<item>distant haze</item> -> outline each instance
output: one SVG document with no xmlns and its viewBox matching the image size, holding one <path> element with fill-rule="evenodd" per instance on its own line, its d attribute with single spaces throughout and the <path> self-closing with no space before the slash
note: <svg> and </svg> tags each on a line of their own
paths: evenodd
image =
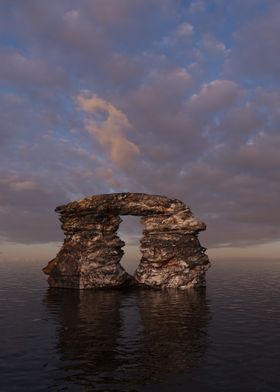
<svg viewBox="0 0 280 392">
<path fill-rule="evenodd" d="M 280 67 L 280 5 L 278 0 L 223 1 L 219 0 L 176 1 L 172 0 L 58 0 L 54 2 L 39 0 L 12 1 L 2 0 L 0 7 L 1 40 L 0 45 L 0 260 L 27 260 L 52 258 L 59 249 L 63 236 L 54 210 L 55 206 L 93 194 L 128 191 L 158 194 L 179 198 L 191 207 L 193 213 L 207 224 L 207 231 L 201 235 L 201 243 L 208 247 L 210 257 L 253 257 L 276 258 L 280 250 L 280 210 L 279 205 L 280 183 L 280 96 L 279 89 Z M 140 233 L 134 220 L 126 228 L 119 228 L 134 253 Z"/>
</svg>

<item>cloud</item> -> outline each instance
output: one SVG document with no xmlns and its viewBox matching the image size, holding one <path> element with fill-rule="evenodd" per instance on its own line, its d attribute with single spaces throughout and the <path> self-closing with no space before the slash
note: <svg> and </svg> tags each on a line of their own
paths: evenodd
<svg viewBox="0 0 280 392">
<path fill-rule="evenodd" d="M 207 33 L 203 35 L 203 45 L 205 49 L 212 53 L 222 54 L 223 55 L 227 54 L 228 51 L 224 43 L 218 40 L 210 34 L 208 33 Z"/>
<path fill-rule="evenodd" d="M 56 89 L 58 87 L 63 88 L 61 87 L 67 88 L 69 81 L 67 76 L 59 67 L 55 67 L 39 58 L 34 58 L 25 56 L 15 51 L 0 52 L 0 80 L 6 84 L 14 85 L 18 87 L 32 88 L 40 86 L 51 86 Z"/>
<path fill-rule="evenodd" d="M 134 143 L 130 141 L 125 137 L 124 133 L 132 128 L 126 115 L 115 107 L 110 103 L 93 95 L 88 97 L 84 94 L 80 94 L 77 98 L 78 106 L 86 113 L 90 115 L 86 124 L 86 129 L 96 137 L 99 142 L 108 152 L 111 161 L 120 167 L 123 167 L 129 164 L 140 152 L 139 147 Z"/>
<path fill-rule="evenodd" d="M 191 109 L 201 111 L 202 113 L 206 111 L 209 113 L 213 113 L 221 110 L 229 106 L 230 106 L 240 98 L 242 97 L 243 93 L 243 89 L 236 83 L 230 80 L 214 80 L 207 84 L 204 84 L 199 92 L 191 97 L 190 104 Z"/>
<path fill-rule="evenodd" d="M 65 198 L 64 191 L 56 189 L 45 189 L 42 185 L 33 180 L 23 176 L 15 172 L 2 171 L 0 174 L 0 191 L 1 195 L 0 199 L 1 203 L 0 214 L 1 223 L 0 238 L 13 242 L 28 243 L 55 241 L 61 240 L 62 237 L 59 229 L 59 225 L 55 220 L 53 210 L 53 206 Z"/>
<path fill-rule="evenodd" d="M 35 181 L 27 180 L 23 180 L 25 181 L 20 181 L 12 182 L 10 185 L 11 189 L 15 190 L 16 191 L 28 190 L 32 190 L 37 188 L 37 184 Z"/>
<path fill-rule="evenodd" d="M 177 39 L 181 39 L 180 38 L 192 36 L 193 32 L 193 25 L 189 23 L 185 22 L 182 22 L 177 28 L 174 34 Z"/>
<path fill-rule="evenodd" d="M 279 19 L 280 15 L 280 5 L 276 3 L 265 11 L 257 15 L 247 23 L 241 26 L 234 34 L 234 46 L 229 57 L 225 65 L 225 72 L 232 77 L 237 75 L 251 79 L 256 77 L 262 79 L 262 81 L 275 81 L 279 82 L 280 66 L 279 58 L 280 44 L 278 38 L 280 31 Z"/>
<path fill-rule="evenodd" d="M 205 10 L 205 5 L 204 1 L 199 0 L 197 1 L 193 1 L 189 6 L 189 10 L 191 14 L 198 13 Z"/>
</svg>

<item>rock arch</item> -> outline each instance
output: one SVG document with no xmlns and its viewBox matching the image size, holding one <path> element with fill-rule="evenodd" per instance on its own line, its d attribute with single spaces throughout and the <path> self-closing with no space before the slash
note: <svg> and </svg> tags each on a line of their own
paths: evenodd
<svg viewBox="0 0 280 392">
<path fill-rule="evenodd" d="M 76 288 L 81 289 L 115 287 L 125 285 L 142 285 L 155 288 L 180 288 L 184 289 L 202 286 L 205 284 L 205 273 L 209 266 L 209 260 L 197 237 L 199 232 L 206 229 L 205 224 L 194 217 L 189 208 L 181 200 L 173 199 L 162 196 L 139 193 L 111 193 L 113 194 L 96 195 L 58 207 L 54 210 L 60 214 L 60 219 L 65 235 L 63 246 L 57 255 L 43 270 L 49 277 L 48 282 L 51 287 Z M 120 263 L 123 253 L 122 247 L 126 244 L 116 235 L 121 220 L 120 215 L 135 215 L 141 217 L 140 221 L 144 226 L 140 249 L 142 256 L 140 263 L 133 277 L 124 270 Z"/>
</svg>

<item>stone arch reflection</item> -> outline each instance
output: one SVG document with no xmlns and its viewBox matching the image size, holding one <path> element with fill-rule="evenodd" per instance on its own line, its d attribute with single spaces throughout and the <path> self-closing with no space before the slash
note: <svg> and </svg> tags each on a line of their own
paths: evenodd
<svg viewBox="0 0 280 392">
<path fill-rule="evenodd" d="M 210 314 L 204 291 L 174 292 L 163 292 L 139 291 L 137 294 L 139 307 L 143 326 L 143 340 L 141 354 L 143 357 L 143 362 L 149 358 L 153 358 L 153 369 L 150 373 L 149 378 L 156 382 L 163 374 L 174 373 L 189 368 L 196 367 L 200 365 L 206 351 L 208 343 L 207 330 Z"/>
<path fill-rule="evenodd" d="M 76 291 L 53 289 L 47 292 L 44 300 L 51 317 L 55 319 L 57 327 L 55 349 L 59 359 L 59 374 L 54 383 L 69 387 L 79 386 L 95 388 L 94 390 L 120 390 L 125 391 L 136 385 L 157 383 L 178 372 L 200 366 L 207 350 L 208 343 L 207 330 L 210 314 L 204 291 L 173 291 L 160 292 L 142 289 L 125 291 L 117 290 L 91 291 Z"/>
</svg>

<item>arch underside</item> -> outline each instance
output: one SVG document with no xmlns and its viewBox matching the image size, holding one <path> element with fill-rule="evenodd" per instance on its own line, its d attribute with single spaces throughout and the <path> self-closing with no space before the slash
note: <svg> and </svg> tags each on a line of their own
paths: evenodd
<svg viewBox="0 0 280 392">
<path fill-rule="evenodd" d="M 58 287 L 84 289 L 114 287 L 132 285 L 137 285 L 155 288 L 189 288 L 203 286 L 205 282 L 205 273 L 209 266 L 209 260 L 197 237 L 199 231 L 205 230 L 205 224 L 194 217 L 188 207 L 180 201 L 162 196 L 133 193 L 117 193 L 94 196 L 58 207 L 55 209 L 60 215 L 60 219 L 65 235 L 63 246 L 55 258 L 44 268 L 44 272 L 49 275 L 48 283 L 52 287 Z M 140 242 L 141 259 L 133 277 L 129 275 L 120 264 L 123 253 L 122 247 L 126 244 L 116 235 L 121 221 L 120 215 L 132 215 L 141 216 L 140 220 L 144 227 L 143 236 Z"/>
</svg>

